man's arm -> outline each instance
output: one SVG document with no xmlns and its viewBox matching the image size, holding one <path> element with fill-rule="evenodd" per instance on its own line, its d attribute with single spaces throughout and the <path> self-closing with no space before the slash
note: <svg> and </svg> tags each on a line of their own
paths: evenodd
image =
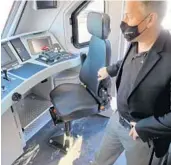
<svg viewBox="0 0 171 165">
<path fill-rule="evenodd" d="M 121 64 L 123 60 L 118 61 L 117 63 L 110 66 L 101 68 L 98 72 L 98 81 L 99 81 L 106 79 L 109 75 L 111 77 L 115 77 L 116 76 L 118 72 L 120 67 L 121 67 Z"/>
<path fill-rule="evenodd" d="M 152 116 L 141 120 L 137 123 L 135 127 L 136 131 L 141 139 L 144 141 L 148 141 L 149 139 L 158 137 L 160 138 L 164 137 L 166 138 L 170 138 L 171 140 L 171 109 L 170 110 L 170 112 L 161 117 L 155 118 L 157 117 Z M 171 108 L 171 82 L 170 83 L 170 108 Z"/>
<path fill-rule="evenodd" d="M 121 65 L 123 60 L 118 61 L 117 63 L 107 67 L 107 71 L 108 73 L 111 77 L 115 77 L 116 76 Z"/>
</svg>

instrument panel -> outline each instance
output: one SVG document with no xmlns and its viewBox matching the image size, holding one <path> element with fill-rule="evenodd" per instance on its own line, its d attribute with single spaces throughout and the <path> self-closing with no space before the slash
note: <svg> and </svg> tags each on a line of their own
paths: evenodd
<svg viewBox="0 0 171 165">
<path fill-rule="evenodd" d="M 43 74 L 42 72 L 46 70 L 46 74 L 47 73 L 47 69 L 52 68 L 55 64 L 79 57 L 77 55 L 66 52 L 58 42 L 54 36 L 49 32 L 44 32 L 42 33 L 34 34 L 23 36 L 19 36 L 15 38 L 10 39 L 7 41 L 1 42 L 1 83 L 2 81 L 1 89 L 2 99 L 6 96 L 16 88 L 23 83 L 24 83 L 29 79 L 33 78 L 34 80 L 34 75 L 38 75 Z M 55 69 L 54 72 L 56 71 Z"/>
<path fill-rule="evenodd" d="M 43 33 L 34 34 L 23 36 L 19 36 L 15 38 L 10 39 L 10 40 L 3 43 L 1 43 L 2 48 L 1 53 L 2 55 L 1 68 L 10 69 L 17 66 L 18 65 L 24 64 L 25 62 L 29 62 L 33 60 L 39 61 L 43 64 L 52 65 L 58 62 L 74 58 L 76 56 L 74 55 L 72 56 L 71 54 L 66 52 L 58 42 L 54 36 L 49 32 L 41 32 Z"/>
<path fill-rule="evenodd" d="M 30 51 L 32 55 L 36 55 L 41 53 L 43 52 L 43 48 L 48 47 L 50 49 L 54 48 L 52 46 L 52 41 L 50 37 L 51 36 L 45 36 L 47 37 L 43 37 L 28 39 L 27 41 Z"/>
</svg>

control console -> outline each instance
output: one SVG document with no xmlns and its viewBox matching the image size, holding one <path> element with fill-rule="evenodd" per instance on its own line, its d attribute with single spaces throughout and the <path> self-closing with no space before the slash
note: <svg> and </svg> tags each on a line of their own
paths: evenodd
<svg viewBox="0 0 171 165">
<path fill-rule="evenodd" d="M 76 57 L 77 57 L 77 55 L 71 54 L 68 53 L 64 51 L 60 52 L 52 51 L 45 51 L 47 52 L 42 52 L 36 60 L 47 64 L 50 65 L 51 65 L 67 60 L 72 59 Z"/>
<path fill-rule="evenodd" d="M 53 68 L 51 67 L 53 64 L 57 64 L 61 62 L 73 59 L 77 59 L 78 55 L 69 53 L 65 51 L 55 38 L 51 33 L 47 32 L 43 33 L 31 35 L 24 35 L 16 38 L 12 38 L 8 41 L 1 42 L 1 68 L 2 72 L 1 77 L 1 99 L 4 99 L 9 93 L 13 101 L 20 99 L 20 95 L 16 94 L 14 89 L 15 89 L 21 85 L 25 86 L 24 81 L 30 80 L 34 85 L 34 79 L 36 79 L 36 75 L 43 74 L 44 70 L 47 76 L 51 76 L 51 72 L 49 70 Z M 52 67 L 58 67 L 57 65 Z M 13 94 L 11 92 L 14 90 Z M 75 62 L 73 65 L 75 66 Z M 38 62 L 35 61 L 40 61 Z"/>
</svg>

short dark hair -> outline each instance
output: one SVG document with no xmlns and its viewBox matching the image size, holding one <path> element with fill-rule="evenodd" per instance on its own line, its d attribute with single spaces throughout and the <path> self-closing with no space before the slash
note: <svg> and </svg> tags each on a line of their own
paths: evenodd
<svg viewBox="0 0 171 165">
<path fill-rule="evenodd" d="M 161 21 L 162 21 L 166 13 L 167 7 L 167 2 L 166 0 L 162 1 L 153 1 L 155 0 L 150 1 L 144 0 L 145 1 L 141 1 L 145 8 L 145 9 L 148 13 L 151 12 L 156 12 L 158 16 L 160 22 Z"/>
</svg>

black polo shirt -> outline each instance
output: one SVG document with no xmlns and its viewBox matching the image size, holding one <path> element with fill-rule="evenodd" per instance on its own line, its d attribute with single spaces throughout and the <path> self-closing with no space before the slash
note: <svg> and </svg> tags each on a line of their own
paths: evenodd
<svg viewBox="0 0 171 165">
<path fill-rule="evenodd" d="M 147 55 L 147 52 L 140 53 L 136 53 L 138 52 L 137 49 L 138 45 L 136 42 L 132 47 L 124 63 L 122 70 L 121 80 L 117 95 L 117 101 L 118 111 L 122 117 L 123 117 L 129 121 L 131 121 L 133 120 L 129 113 L 129 107 L 127 101 L 129 95 L 132 90 L 134 83 L 141 68 Z"/>
</svg>

